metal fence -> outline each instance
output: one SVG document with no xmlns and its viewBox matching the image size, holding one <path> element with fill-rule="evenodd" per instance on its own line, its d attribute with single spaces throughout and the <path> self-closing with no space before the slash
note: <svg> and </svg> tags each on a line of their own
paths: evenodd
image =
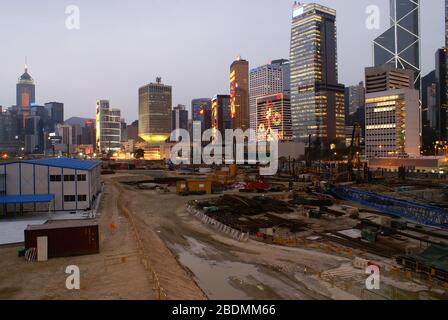
<svg viewBox="0 0 448 320">
<path fill-rule="evenodd" d="M 448 211 L 444 209 L 434 206 L 421 204 L 419 203 L 397 199 L 389 196 L 378 194 L 362 190 L 344 187 L 332 187 L 331 192 L 338 197 L 347 200 L 359 203 L 368 207 L 373 208 L 385 213 L 398 217 L 411 220 L 424 225 L 440 227 L 448 227 Z"/>
</svg>

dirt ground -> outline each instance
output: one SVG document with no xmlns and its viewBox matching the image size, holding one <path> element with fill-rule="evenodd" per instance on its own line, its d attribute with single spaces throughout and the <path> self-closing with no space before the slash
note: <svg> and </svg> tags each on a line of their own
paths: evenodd
<svg viewBox="0 0 448 320">
<path fill-rule="evenodd" d="M 100 254 L 67 258 L 51 259 L 47 262 L 39 263 L 30 263 L 17 256 L 17 252 L 20 247 L 12 246 L 0 248 L 0 299 L 82 299 L 97 300 L 120 299 L 155 299 L 151 280 L 139 259 L 137 247 L 127 220 L 118 212 L 116 204 L 116 191 L 114 187 L 107 186 L 100 209 L 101 215 L 98 219 L 100 235 Z M 68 276 L 65 272 L 66 267 L 70 265 L 76 265 L 80 268 L 81 280 L 81 290 L 66 290 L 65 281 Z M 112 232 L 110 224 L 115 224 L 119 227 Z"/>
<path fill-rule="evenodd" d="M 194 196 L 184 197 L 176 195 L 173 187 L 169 193 L 146 190 L 140 190 L 121 183 L 116 185 L 126 202 L 126 205 L 144 226 L 152 230 L 175 255 L 178 261 L 184 266 L 209 299 L 297 299 L 301 300 L 320 299 L 393 299 L 400 297 L 400 299 L 439 298 L 447 295 L 445 290 L 438 291 L 427 286 L 417 279 L 410 279 L 390 273 L 382 273 L 382 289 L 378 292 L 365 291 L 366 276 L 363 270 L 355 269 L 352 264 L 353 255 L 349 257 L 342 255 L 323 251 L 270 245 L 251 240 L 243 243 L 234 240 L 205 225 L 186 211 L 186 203 L 191 200 L 200 200 L 211 196 Z M 120 174 L 107 178 L 113 181 L 140 181 L 159 176 L 163 177 L 170 173 L 145 171 L 138 173 Z M 375 260 L 380 257 L 358 251 L 353 253 L 363 258 Z M 168 268 L 165 285 L 168 289 L 173 285 Z M 158 263 L 164 264 L 162 259 Z M 177 265 L 171 263 L 166 266 Z M 166 271 L 160 270 L 162 274 Z"/>
<path fill-rule="evenodd" d="M 190 269 L 191 273 L 210 299 L 326 299 L 326 296 L 312 290 L 308 290 L 306 286 L 290 281 L 295 272 L 301 272 L 305 266 L 311 271 L 325 270 L 338 267 L 350 260 L 335 256 L 293 248 L 277 247 L 253 241 L 246 243 L 241 243 L 218 233 L 206 226 L 186 212 L 186 203 L 193 199 L 203 199 L 211 196 L 180 197 L 173 192 L 167 193 L 160 193 L 156 191 L 141 191 L 119 183 L 120 192 L 126 200 L 126 206 L 139 218 L 141 222 L 153 229 L 164 242 L 176 254 L 178 259 L 185 267 Z M 142 180 L 141 176 L 116 175 L 110 179 L 114 181 L 127 181 Z"/>
</svg>

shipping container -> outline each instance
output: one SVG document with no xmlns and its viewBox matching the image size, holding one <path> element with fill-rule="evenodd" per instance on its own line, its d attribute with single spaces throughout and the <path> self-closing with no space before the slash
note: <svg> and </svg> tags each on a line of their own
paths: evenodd
<svg viewBox="0 0 448 320">
<path fill-rule="evenodd" d="M 37 248 L 37 237 L 48 237 L 48 258 L 53 258 L 86 255 L 95 254 L 99 254 L 99 230 L 97 220 L 85 219 L 87 220 L 68 220 L 54 221 L 41 225 L 29 225 L 25 231 L 25 247 L 27 250 L 31 248 Z"/>
<path fill-rule="evenodd" d="M 195 194 L 199 193 L 208 194 L 212 194 L 212 181 L 200 180 L 191 180 L 187 181 L 179 181 L 177 182 L 177 186 L 176 188 L 177 194 Z"/>
</svg>

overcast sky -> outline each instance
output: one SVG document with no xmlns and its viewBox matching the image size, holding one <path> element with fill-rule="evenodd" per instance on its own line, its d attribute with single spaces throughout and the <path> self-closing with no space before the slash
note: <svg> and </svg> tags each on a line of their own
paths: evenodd
<svg viewBox="0 0 448 320">
<path fill-rule="evenodd" d="M 137 91 L 139 87 L 155 80 L 160 75 L 165 83 L 173 86 L 173 104 L 185 104 L 189 106 L 192 98 L 210 97 L 218 93 L 228 93 L 229 66 L 238 54 L 249 61 L 251 68 L 279 58 L 288 58 L 289 48 L 292 0 L 69 0 L 0 0 L 0 105 L 7 106 L 15 104 L 15 85 L 19 76 L 23 73 L 24 57 L 28 56 L 29 73 L 35 78 L 37 102 L 41 104 L 50 101 L 65 102 L 66 118 L 73 116 L 94 117 L 96 99 L 109 99 L 113 107 L 120 108 L 127 122 L 137 119 L 138 99 Z M 363 79 L 363 68 L 372 64 L 372 40 L 388 28 L 388 0 L 323 0 L 315 2 L 337 9 L 338 32 L 339 81 L 347 85 L 354 84 Z M 435 50 L 444 45 L 444 0 L 422 0 L 422 32 L 423 74 L 434 68 Z M 381 30 L 369 30 L 365 27 L 366 7 L 373 4 L 381 8 Z M 77 5 L 80 10 L 80 30 L 67 30 L 65 23 L 67 16 L 65 12 L 67 5 Z"/>
</svg>

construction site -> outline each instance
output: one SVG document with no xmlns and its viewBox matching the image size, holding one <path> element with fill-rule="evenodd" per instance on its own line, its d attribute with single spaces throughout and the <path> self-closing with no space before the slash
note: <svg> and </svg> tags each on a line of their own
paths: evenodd
<svg viewBox="0 0 448 320">
<path fill-rule="evenodd" d="M 343 164 L 339 167 L 321 166 L 318 170 L 297 166 L 295 175 L 281 174 L 275 177 L 259 178 L 254 168 L 233 165 L 212 170 L 208 168 L 173 168 L 152 173 L 142 171 L 137 174 L 134 170 L 127 179 L 117 172 L 115 177 L 125 189 L 149 196 L 157 196 L 163 203 L 175 206 L 182 224 L 168 223 L 167 219 L 172 213 L 155 214 L 161 237 L 183 266 L 192 272 L 194 279 L 209 298 L 233 298 L 214 293 L 215 287 L 206 280 L 204 265 L 209 264 L 213 266 L 230 263 L 243 263 L 255 268 L 260 277 L 250 275 L 227 276 L 225 281 L 235 292 L 235 287 L 244 292 L 241 298 L 260 298 L 262 293 L 283 291 L 282 285 L 274 284 L 280 278 L 285 286 L 289 278 L 295 288 L 277 298 L 295 298 L 294 290 L 299 290 L 304 298 L 353 299 L 447 299 L 448 285 L 448 233 L 447 188 L 443 180 L 419 180 L 411 177 L 403 179 L 398 172 L 396 178 L 385 178 L 383 173 L 366 174 L 366 167 Z M 372 265 L 377 266 L 381 271 L 382 286 L 380 290 L 367 290 L 365 268 Z M 270 288 L 265 287 L 268 282 L 274 282 Z M 232 249 L 223 251 L 224 244 Z"/>
<path fill-rule="evenodd" d="M 179 299 L 281 299 L 390 300 L 429 299 L 444 300 L 448 298 L 448 184 L 442 179 L 427 180 L 398 174 L 386 177 L 383 172 L 369 172 L 364 165 L 321 163 L 310 166 L 299 161 L 282 163 L 278 176 L 259 177 L 257 167 L 232 165 L 212 168 L 197 166 L 175 166 L 161 162 L 127 163 L 103 161 L 101 171 L 102 191 L 93 216 L 88 211 L 77 218 L 69 215 L 65 222 L 44 219 L 43 224 L 31 225 L 24 220 L 24 243 L 11 241 L 0 246 L 0 265 L 5 272 L 0 277 L 0 297 L 8 299 Z M 36 239 L 45 230 L 53 242 L 75 227 L 87 229 L 95 241 L 79 248 L 63 245 L 69 242 L 57 241 L 61 246 L 49 245 L 48 261 L 35 263 L 33 259 L 20 257 L 24 249 L 39 247 Z M 64 284 L 65 274 L 62 270 L 68 265 L 78 265 L 83 275 L 82 290 L 76 292 L 66 291 Z M 380 270 L 381 287 L 373 290 L 366 287 L 366 269 L 374 265 Z M 37 219 L 30 213 L 19 213 L 18 219 Z M 12 220 L 1 220 L 4 225 Z"/>
</svg>

